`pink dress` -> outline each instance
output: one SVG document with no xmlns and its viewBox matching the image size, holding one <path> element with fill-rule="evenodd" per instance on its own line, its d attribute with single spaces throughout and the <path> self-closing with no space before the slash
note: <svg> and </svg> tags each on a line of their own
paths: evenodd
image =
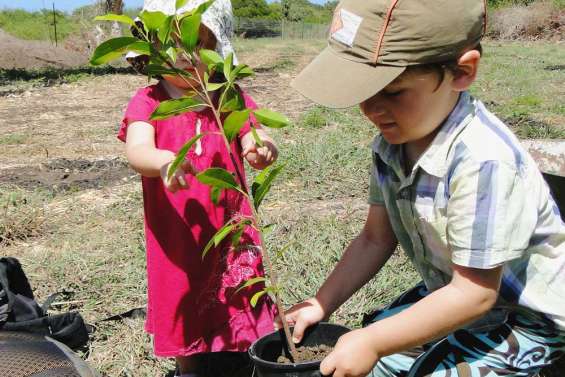
<svg viewBox="0 0 565 377">
<path fill-rule="evenodd" d="M 164 357 L 185 356 L 204 352 L 245 351 L 256 338 L 273 331 L 273 304 L 265 294 L 254 309 L 250 304 L 250 299 L 263 285 L 256 285 L 235 294 L 236 289 L 246 280 L 264 274 L 261 257 L 253 245 L 259 245 L 257 232 L 249 229 L 243 235 L 240 248 L 234 249 L 229 241 L 208 252 L 203 261 L 200 253 L 215 232 L 234 214 L 250 215 L 251 211 L 247 202 L 234 190 L 224 190 L 217 207 L 210 200 L 210 187 L 200 183 L 190 174 L 185 177 L 190 188 L 173 194 L 165 189 L 160 178 L 142 178 L 144 204 L 148 285 L 147 317 L 145 327 L 153 336 L 155 355 Z M 144 121 L 154 125 L 156 147 L 176 152 L 199 131 L 203 133 L 219 131 L 211 111 L 190 112 L 164 120 L 150 121 L 149 116 L 161 101 L 170 99 L 161 84 L 141 88 L 129 102 L 118 136 L 124 142 L 128 125 L 135 121 Z M 220 135 L 205 135 L 187 156 L 199 172 L 213 166 L 235 171 Z M 239 167 L 243 170 L 239 138 L 232 143 Z M 257 108 L 252 99 L 244 94 L 247 107 Z M 240 137 L 251 130 L 248 123 L 240 132 Z"/>
</svg>

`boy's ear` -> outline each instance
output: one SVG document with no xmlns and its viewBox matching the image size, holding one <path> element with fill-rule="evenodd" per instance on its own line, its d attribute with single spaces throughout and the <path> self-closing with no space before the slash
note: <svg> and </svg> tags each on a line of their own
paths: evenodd
<svg viewBox="0 0 565 377">
<path fill-rule="evenodd" d="M 453 89 L 457 91 L 464 91 L 468 89 L 475 80 L 477 75 L 481 55 L 478 50 L 473 49 L 465 52 L 458 60 L 457 70 L 454 75 L 453 79 L 452 84 Z"/>
</svg>

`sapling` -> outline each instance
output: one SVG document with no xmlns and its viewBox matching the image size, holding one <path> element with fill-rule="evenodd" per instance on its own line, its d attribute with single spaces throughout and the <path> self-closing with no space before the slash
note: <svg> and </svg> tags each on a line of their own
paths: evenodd
<svg viewBox="0 0 565 377">
<path fill-rule="evenodd" d="M 142 11 L 138 16 L 142 23 L 137 23 L 126 15 L 109 14 L 96 17 L 96 21 L 115 21 L 123 23 L 136 30 L 139 37 L 121 37 L 109 39 L 98 46 L 91 57 L 91 64 L 98 65 L 106 63 L 132 51 L 148 57 L 146 72 L 148 78 L 167 75 L 176 76 L 185 82 L 190 89 L 181 98 L 162 101 L 152 114 L 150 119 L 157 120 L 185 113 L 204 106 L 212 110 L 235 171 L 235 175 L 223 168 L 215 167 L 196 173 L 196 178 L 202 183 L 210 186 L 212 201 L 217 205 L 222 190 L 235 190 L 247 200 L 252 211 L 252 216 L 237 215 L 229 219 L 209 241 L 202 252 L 202 257 L 230 237 L 233 247 L 239 246 L 243 232 L 248 227 L 254 228 L 260 236 L 260 251 L 267 266 L 269 278 L 255 277 L 244 282 L 238 291 L 258 283 L 268 283 L 265 288 L 253 295 L 249 301 L 253 307 L 263 294 L 271 294 L 274 298 L 292 358 L 297 361 L 297 354 L 286 320 L 277 282 L 277 276 L 266 248 L 263 233 L 271 226 L 263 226 L 258 209 L 283 166 L 272 166 L 265 169 L 256 176 L 249 191 L 246 184 L 244 172 L 240 169 L 230 145 L 246 122 L 254 119 L 266 127 L 279 128 L 286 127 L 290 123 L 285 116 L 266 108 L 256 109 L 246 108 L 244 101 L 236 86 L 236 80 L 254 75 L 253 71 L 245 64 L 233 65 L 233 53 L 223 58 L 215 51 L 197 48 L 201 17 L 214 0 L 202 4 L 196 9 L 182 14 L 166 15 L 161 12 Z M 169 180 L 185 159 L 188 152 L 201 137 L 207 137 L 205 132 L 188 140 L 176 155 L 167 172 Z M 203 75 L 196 70 L 189 72 L 175 67 L 178 58 L 191 62 L 195 66 L 202 61 L 207 67 Z M 256 131 L 257 125 L 251 121 L 251 131 L 257 146 L 264 146 Z M 176 0 L 176 10 L 182 8 L 188 0 Z"/>
</svg>

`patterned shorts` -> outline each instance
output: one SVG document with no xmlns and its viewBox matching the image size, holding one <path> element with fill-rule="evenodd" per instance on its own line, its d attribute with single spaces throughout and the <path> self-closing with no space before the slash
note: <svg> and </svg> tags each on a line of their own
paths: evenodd
<svg viewBox="0 0 565 377">
<path fill-rule="evenodd" d="M 442 339 L 407 351 L 382 358 L 368 376 L 373 377 L 405 376 L 410 377 L 456 377 L 535 376 L 540 370 L 565 354 L 565 332 L 559 330 L 550 322 L 542 317 L 533 319 L 517 313 L 510 313 L 506 321 L 494 329 L 484 332 L 478 332 L 467 330 L 458 330 Z M 385 318 L 405 309 L 429 293 L 424 285 L 420 284 L 406 292 L 386 308 L 365 316 L 364 326 Z"/>
</svg>

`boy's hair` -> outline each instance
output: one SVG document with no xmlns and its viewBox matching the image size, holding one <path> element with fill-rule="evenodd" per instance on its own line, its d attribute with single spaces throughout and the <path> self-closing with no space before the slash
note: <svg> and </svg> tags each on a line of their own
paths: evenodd
<svg viewBox="0 0 565 377">
<path fill-rule="evenodd" d="M 446 72 L 456 75 L 459 71 L 458 58 L 456 58 L 441 62 L 440 62 L 409 66 L 404 73 L 435 73 L 438 75 L 439 79 L 436 89 L 440 87 L 444 80 Z M 477 44 L 479 45 L 464 51 L 473 50 L 477 50 L 481 56 L 483 52 L 481 43 Z"/>
<path fill-rule="evenodd" d="M 355 105 L 371 97 L 408 69 L 419 69 L 426 67 L 433 69 L 441 68 L 441 72 L 456 67 L 446 63 L 458 58 L 468 46 L 478 46 L 486 30 L 486 0 L 342 0 L 335 10 L 326 49 L 314 59 L 312 63 L 303 70 L 291 84 L 297 90 L 314 101 L 328 107 L 341 108 Z M 408 68 L 413 66 L 420 68 Z"/>
</svg>

